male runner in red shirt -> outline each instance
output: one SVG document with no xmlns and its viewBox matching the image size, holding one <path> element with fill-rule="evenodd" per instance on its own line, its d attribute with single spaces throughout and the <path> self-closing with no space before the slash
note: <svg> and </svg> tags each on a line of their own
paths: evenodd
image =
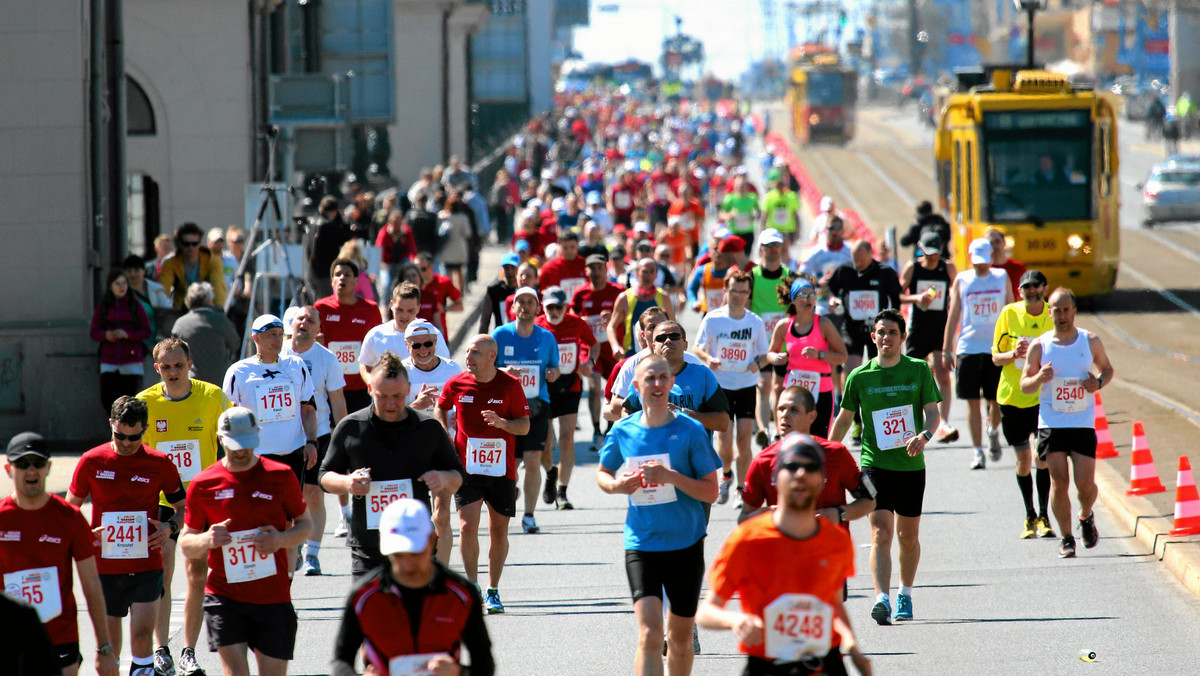
<svg viewBox="0 0 1200 676">
<path fill-rule="evenodd" d="M 370 406 L 370 398 L 363 380 L 359 373 L 358 360 L 363 341 L 370 330 L 382 322 L 378 305 L 371 300 L 356 297 L 355 290 L 361 272 L 355 262 L 340 257 L 331 264 L 331 279 L 333 295 L 318 300 L 313 304 L 321 318 L 321 325 L 326 347 L 336 356 L 346 382 L 343 392 L 348 413 Z"/>
</svg>

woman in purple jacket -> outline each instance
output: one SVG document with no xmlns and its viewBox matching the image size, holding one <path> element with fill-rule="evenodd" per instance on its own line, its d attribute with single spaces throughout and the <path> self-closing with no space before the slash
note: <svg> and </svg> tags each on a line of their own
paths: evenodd
<svg viewBox="0 0 1200 676">
<path fill-rule="evenodd" d="M 143 341 L 150 337 L 150 328 L 148 318 L 140 304 L 130 291 L 128 281 L 122 270 L 113 270 L 107 276 L 105 293 L 93 316 L 90 329 L 90 337 L 99 343 L 101 404 L 107 414 L 116 399 L 123 395 L 135 395 L 141 390 L 141 380 L 144 373 L 143 359 L 144 353 Z"/>
</svg>

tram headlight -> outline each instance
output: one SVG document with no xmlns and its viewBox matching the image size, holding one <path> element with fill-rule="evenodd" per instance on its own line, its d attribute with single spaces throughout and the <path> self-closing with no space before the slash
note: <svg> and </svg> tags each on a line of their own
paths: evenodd
<svg viewBox="0 0 1200 676">
<path fill-rule="evenodd" d="M 809 125 L 816 125 L 820 123 L 821 119 L 819 115 L 814 113 L 809 116 Z"/>
<path fill-rule="evenodd" d="M 1068 247 L 1073 250 L 1078 250 L 1082 248 L 1084 244 L 1083 238 L 1078 234 L 1072 234 L 1067 237 Z"/>
<path fill-rule="evenodd" d="M 1068 248 L 1067 255 L 1073 257 L 1081 255 L 1090 255 L 1092 252 L 1092 248 L 1090 245 L 1089 238 L 1076 233 L 1068 236 L 1066 241 Z"/>
</svg>

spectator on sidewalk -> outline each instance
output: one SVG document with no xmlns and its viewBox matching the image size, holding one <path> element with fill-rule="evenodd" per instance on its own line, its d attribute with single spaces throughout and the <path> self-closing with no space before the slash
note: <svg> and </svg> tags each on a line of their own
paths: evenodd
<svg viewBox="0 0 1200 676">
<path fill-rule="evenodd" d="M 217 385 L 221 383 L 228 368 L 240 355 L 241 340 L 234 324 L 219 309 L 212 306 L 214 294 L 211 286 L 207 281 L 190 285 L 185 302 L 189 312 L 176 320 L 171 330 L 171 335 L 188 343 L 193 364 L 188 377 Z"/>
</svg>

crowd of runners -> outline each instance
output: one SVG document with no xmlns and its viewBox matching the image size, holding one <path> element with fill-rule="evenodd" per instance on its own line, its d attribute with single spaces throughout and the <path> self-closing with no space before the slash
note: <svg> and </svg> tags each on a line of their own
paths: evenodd
<svg viewBox="0 0 1200 676">
<path fill-rule="evenodd" d="M 328 282 L 327 296 L 248 322 L 253 351 L 210 383 L 198 378 L 189 341 L 164 337 L 150 351 L 160 383 L 110 402 L 111 440 L 82 454 L 63 499 L 45 490 L 52 454 L 39 434 L 19 434 L 8 443 L 6 469 L 16 488 L 0 505 L 0 565 L 7 593 L 31 603 L 46 632 L 28 639 L 29 674 L 76 673 L 84 661 L 110 676 L 128 639 L 131 676 L 202 674 L 201 661 L 228 674 L 249 674 L 251 652 L 260 674 L 285 674 L 295 648 L 294 576 L 319 576 L 327 520 L 348 544 L 354 581 L 333 649 L 332 674 L 443 674 L 496 672 L 484 616 L 505 612 L 501 588 L 512 518 L 524 534 L 538 534 L 537 509 L 572 510 L 576 426 L 588 417 L 601 491 L 625 497 L 624 558 L 637 626 L 636 674 L 689 674 L 702 629 L 733 631 L 749 674 L 846 674 L 844 656 L 859 673 L 870 673 L 843 601 L 856 567 L 848 522 L 867 518 L 875 599 L 869 617 L 881 624 L 913 619 L 927 444 L 958 439 L 948 422 L 952 396 L 966 400 L 975 469 L 1001 458 L 1000 434 L 1013 447 L 1023 508 L 1021 538 L 1061 536 L 1059 556 L 1074 556 L 1076 527 L 1086 548 L 1095 547 L 1093 394 L 1114 376 L 1099 338 L 1075 325 L 1074 296 L 1008 258 L 1002 232 L 967 243 L 971 270 L 956 271 L 948 259 L 948 240 L 927 205 L 918 208 L 914 258 L 897 274 L 864 239 L 852 240 L 831 200 L 809 220 L 785 164 L 749 150 L 763 123 L 731 102 L 652 104 L 611 93 L 577 96 L 529 129 L 507 158 L 503 200 L 511 206 L 512 234 L 500 208 L 492 230 L 508 250 L 486 291 L 478 335 L 466 338 L 461 364 L 447 346 L 445 312 L 458 309 L 466 262 L 407 247 L 403 215 L 380 233 L 397 233 L 388 275 L 369 279 L 361 258 L 339 254 L 307 276 Z M 741 522 L 709 563 L 703 549 L 712 508 L 732 503 Z M 98 652 L 81 656 L 73 582 L 78 575 Z M 183 604 L 183 649 L 168 649 L 171 607 Z M 141 333 L 104 328 L 101 337 L 117 346 L 146 339 Z M 480 574 L 483 508 L 487 507 L 486 580 Z M 175 574 L 188 579 L 184 599 L 170 597 Z M 216 659 L 196 655 L 202 627 Z M 326 515 L 324 493 L 338 495 L 340 513 Z M 898 586 L 892 586 L 892 539 L 898 540 Z M 694 336 L 679 321 L 688 312 L 700 319 Z M 419 202 L 426 193 L 424 176 L 408 195 Z M 1080 504 L 1072 514 L 1071 481 Z"/>
</svg>

